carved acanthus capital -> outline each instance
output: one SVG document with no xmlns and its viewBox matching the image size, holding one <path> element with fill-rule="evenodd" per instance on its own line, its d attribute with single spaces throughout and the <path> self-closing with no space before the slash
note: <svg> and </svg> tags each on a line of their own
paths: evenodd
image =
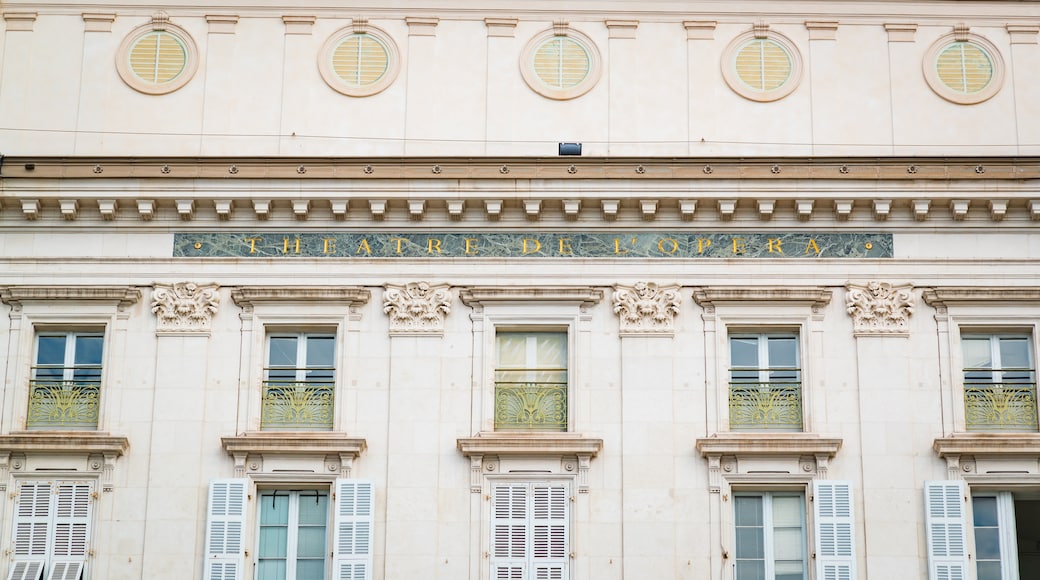
<svg viewBox="0 0 1040 580">
<path fill-rule="evenodd" d="M 155 284 L 152 294 L 152 312 L 157 315 L 157 332 L 209 332 L 212 318 L 216 314 L 220 300 L 217 285 L 199 285 L 189 282 L 170 284 Z"/>
<path fill-rule="evenodd" d="M 663 288 L 652 282 L 638 282 L 632 287 L 618 285 L 612 296 L 614 310 L 619 316 L 621 333 L 648 333 L 669 334 L 674 332 L 674 319 L 679 312 L 680 296 L 677 285 Z"/>
<path fill-rule="evenodd" d="M 855 334 L 895 335 L 904 335 L 909 333 L 908 321 L 913 311 L 913 298 L 912 285 L 896 287 L 884 282 L 872 281 L 864 285 L 847 284 L 846 303 L 847 311 L 853 318 Z"/>
<path fill-rule="evenodd" d="M 388 314 L 390 321 L 390 332 L 394 334 L 443 334 L 445 317 L 451 312 L 452 295 L 448 285 L 432 286 L 425 282 L 414 282 L 403 286 L 387 285 L 384 295 L 384 312 Z"/>
</svg>

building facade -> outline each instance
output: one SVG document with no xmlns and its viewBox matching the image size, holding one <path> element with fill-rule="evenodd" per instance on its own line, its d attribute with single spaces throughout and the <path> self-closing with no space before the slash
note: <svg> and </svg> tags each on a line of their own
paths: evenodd
<svg viewBox="0 0 1040 580">
<path fill-rule="evenodd" d="M 0 490 L 0 572 L 8 579 L 390 580 L 853 579 L 1007 580 L 1040 578 L 1040 450 L 1035 380 L 1040 318 L 1040 3 L 979 0 L 895 2 L 457 1 L 166 4 L 6 1 L 0 6 Z"/>
</svg>

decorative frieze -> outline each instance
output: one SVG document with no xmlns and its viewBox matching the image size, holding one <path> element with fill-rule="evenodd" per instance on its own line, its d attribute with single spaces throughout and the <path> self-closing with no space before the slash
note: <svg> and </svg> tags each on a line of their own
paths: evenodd
<svg viewBox="0 0 1040 580">
<path fill-rule="evenodd" d="M 846 302 L 847 312 L 853 317 L 855 335 L 905 335 L 909 333 L 908 320 L 913 311 L 913 299 L 912 286 L 907 285 L 895 287 L 886 282 L 872 281 L 864 285 L 847 284 Z"/>
<path fill-rule="evenodd" d="M 384 294 L 384 312 L 390 317 L 390 334 L 443 334 L 446 315 L 451 313 L 452 295 L 448 285 L 431 286 L 428 282 L 413 282 L 403 286 L 387 285 Z"/>
<path fill-rule="evenodd" d="M 217 312 L 220 299 L 217 285 L 207 285 L 201 286 L 191 282 L 170 284 L 155 284 L 152 294 L 152 311 L 157 317 L 157 331 L 161 333 L 166 332 L 209 332 L 212 318 Z"/>
<path fill-rule="evenodd" d="M 619 315 L 620 333 L 645 334 L 674 334 L 674 320 L 680 309 L 679 286 L 659 287 L 656 283 L 639 281 L 632 286 L 618 285 L 612 296 L 614 312 Z"/>
</svg>

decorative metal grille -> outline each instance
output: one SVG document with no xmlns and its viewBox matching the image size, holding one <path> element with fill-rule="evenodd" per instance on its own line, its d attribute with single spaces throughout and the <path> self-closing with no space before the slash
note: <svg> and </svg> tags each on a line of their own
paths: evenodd
<svg viewBox="0 0 1040 580">
<path fill-rule="evenodd" d="M 802 426 L 802 410 L 801 387 L 799 382 L 767 383 L 756 383 L 736 382 L 730 384 L 729 408 L 730 418 L 730 428 L 734 430 L 800 430 Z"/>
<path fill-rule="evenodd" d="M 325 382 L 302 382 L 264 381 L 261 415 L 261 429 L 286 429 L 327 430 L 332 428 L 333 420 L 334 384 Z"/>
<path fill-rule="evenodd" d="M 497 382 L 495 393 L 495 430 L 566 431 L 568 423 L 567 386 L 566 382 Z"/>
<path fill-rule="evenodd" d="M 30 389 L 27 419 L 27 429 L 97 429 L 99 413 L 100 383 L 98 380 L 68 380 L 34 379 L 30 381 Z"/>
<path fill-rule="evenodd" d="M 975 431 L 1036 431 L 1038 427 L 1036 388 L 1035 383 L 984 383 L 976 382 L 964 384 L 965 415 L 968 430 Z"/>
</svg>

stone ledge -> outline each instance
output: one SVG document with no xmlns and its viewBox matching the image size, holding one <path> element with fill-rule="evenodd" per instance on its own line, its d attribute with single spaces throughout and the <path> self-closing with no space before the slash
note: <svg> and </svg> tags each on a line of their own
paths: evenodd
<svg viewBox="0 0 1040 580">
<path fill-rule="evenodd" d="M 1028 302 L 1040 303 L 1040 287 L 1030 287 L 946 287 L 926 288 L 922 294 L 923 299 L 929 306 L 946 305 L 960 303 L 968 303 L 966 304 L 989 302 L 1004 303 L 1013 302 L 1017 303 Z"/>
<path fill-rule="evenodd" d="M 602 290 L 592 287 L 585 286 L 571 287 L 553 287 L 526 286 L 522 287 L 474 287 L 461 289 L 460 299 L 467 305 L 481 304 L 491 302 L 528 302 L 535 301 L 544 302 L 548 301 L 559 302 L 578 302 L 584 305 L 593 305 L 602 300 L 603 294 Z"/>
<path fill-rule="evenodd" d="M 274 454 L 346 454 L 356 458 L 367 449 L 367 439 L 347 436 L 343 433 L 329 432 L 250 432 L 241 435 L 221 438 L 222 446 L 231 456 L 237 453 Z"/>
<path fill-rule="evenodd" d="M 232 299 L 239 307 L 265 302 L 320 302 L 324 303 L 333 302 L 356 304 L 366 304 L 372 295 L 369 290 L 358 287 L 324 286 L 320 287 L 244 287 L 232 289 Z"/>
<path fill-rule="evenodd" d="M 121 456 L 128 450 L 129 442 L 127 437 L 98 432 L 54 431 L 26 431 L 0 436 L 0 451 L 4 452 L 65 454 L 72 453 L 92 454 L 97 453 L 117 456 Z"/>
<path fill-rule="evenodd" d="M 1040 457 L 1040 433 L 966 433 L 935 439 L 933 449 L 942 457 L 965 455 L 1036 456 Z"/>
<path fill-rule="evenodd" d="M 595 457 L 603 449 L 603 439 L 574 433 L 501 433 L 483 432 L 474 437 L 457 439 L 457 448 L 465 457 L 489 455 L 501 456 L 518 455 L 569 455 Z"/>
<path fill-rule="evenodd" d="M 715 456 L 783 456 L 787 457 L 800 456 L 819 456 L 834 457 L 844 441 L 840 438 L 803 433 L 755 433 L 734 433 L 718 434 L 705 438 L 701 438 L 696 441 L 696 448 L 704 457 Z"/>
<path fill-rule="evenodd" d="M 705 287 L 695 288 L 693 295 L 694 301 L 700 305 L 734 302 L 762 302 L 773 303 L 777 302 L 802 303 L 818 306 L 825 306 L 831 301 L 832 293 L 828 288 L 813 286 L 802 287 L 782 286 L 766 286 L 764 287 Z"/>
<path fill-rule="evenodd" d="M 50 301 L 57 300 L 80 301 L 102 301 L 117 302 L 122 306 L 127 306 L 135 303 L 141 298 L 141 291 L 135 287 L 125 286 L 11 286 L 0 289 L 0 300 L 6 303 L 19 303 L 25 301 Z"/>
</svg>

